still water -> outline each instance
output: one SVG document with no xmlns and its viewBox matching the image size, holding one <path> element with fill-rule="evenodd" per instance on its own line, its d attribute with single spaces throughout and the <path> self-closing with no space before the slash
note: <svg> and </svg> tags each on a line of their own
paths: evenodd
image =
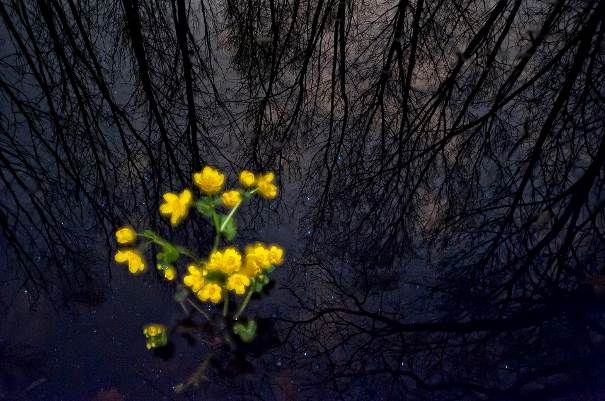
<svg viewBox="0 0 605 401">
<path fill-rule="evenodd" d="M 493 1 L 275 0 L 174 2 L 53 0 L 37 2 L 0 1 L 0 401 L 297 400 L 596 400 L 605 398 L 604 212 L 605 116 L 603 52 L 605 1 Z M 232 189 L 241 170 L 276 173 L 279 193 L 275 200 L 252 199 L 237 213 L 237 247 L 260 241 L 285 248 L 286 261 L 271 274 L 270 293 L 252 301 L 245 315 L 258 323 L 257 339 L 248 344 L 225 340 L 225 320 L 204 318 L 199 311 L 174 301 L 175 282 L 166 282 L 154 268 L 137 277 L 115 262 L 115 230 L 129 223 L 138 230 L 150 229 L 202 256 L 211 253 L 214 228 L 193 210 L 184 224 L 173 227 L 158 213 L 163 194 L 194 187 L 191 176 L 208 164 L 223 170 Z M 171 334 L 169 347 L 147 351 L 142 327 L 152 322 L 165 324 Z M 201 312 L 220 317 L 222 307 L 203 303 Z M 176 263 L 179 284 L 187 268 L 183 258 Z"/>
</svg>

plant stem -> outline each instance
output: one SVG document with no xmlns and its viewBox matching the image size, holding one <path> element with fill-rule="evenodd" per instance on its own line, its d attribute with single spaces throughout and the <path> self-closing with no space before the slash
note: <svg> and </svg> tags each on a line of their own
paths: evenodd
<svg viewBox="0 0 605 401">
<path fill-rule="evenodd" d="M 227 216 L 222 223 L 220 227 L 219 232 L 222 232 L 226 226 L 229 221 L 233 216 L 241 204 L 242 204 L 243 200 L 240 200 L 230 212 Z"/>
<path fill-rule="evenodd" d="M 229 299 L 229 295 L 230 294 L 226 293 L 224 299 L 223 308 L 223 312 L 222 310 L 223 317 L 227 317 L 226 316 L 228 312 Z"/>
<path fill-rule="evenodd" d="M 240 200 L 234 207 L 223 221 L 221 225 L 217 229 L 219 236 L 225 228 L 228 223 L 232 218 L 237 210 L 243 202 L 248 197 L 258 191 L 256 187 L 255 189 L 251 190 L 244 198 L 240 199 Z M 215 241 L 216 243 L 216 238 Z"/>
<path fill-rule="evenodd" d="M 220 233 L 217 227 L 217 230 L 214 241 L 213 246 L 213 251 L 217 250 L 219 245 L 220 239 Z"/>
<path fill-rule="evenodd" d="M 201 308 L 188 298 L 187 299 L 187 300 L 192 307 L 194 308 L 201 314 L 209 321 L 211 321 L 211 320 L 207 314 Z"/>
<path fill-rule="evenodd" d="M 184 303 L 185 302 L 180 301 L 182 302 L 179 302 L 180 305 L 184 311 L 186 315 L 189 315 L 189 312 L 186 307 Z"/>
<path fill-rule="evenodd" d="M 240 316 L 243 312 L 247 306 L 250 300 L 253 293 L 254 293 L 253 286 L 254 285 L 251 285 L 247 294 L 244 300 L 240 306 L 238 310 L 234 316 L 234 320 L 238 320 Z"/>
<path fill-rule="evenodd" d="M 218 215 L 217 215 L 215 211 L 212 216 L 212 221 L 215 228 L 215 236 L 212 251 L 213 251 L 217 250 L 220 243 L 220 238 L 221 234 L 220 232 Z"/>
<path fill-rule="evenodd" d="M 170 243 L 162 238 L 156 234 L 152 235 L 142 234 L 139 233 L 136 235 L 151 240 L 146 244 L 150 243 L 154 243 L 162 247 Z M 185 248 L 180 246 L 176 246 L 177 250 L 182 254 L 196 261 L 200 259 L 189 250 Z"/>
<path fill-rule="evenodd" d="M 153 235 L 145 233 L 137 233 L 137 236 L 141 237 L 146 238 L 159 245 L 163 245 L 165 242 L 161 237 L 154 233 L 153 234 Z"/>
<path fill-rule="evenodd" d="M 180 253 L 186 256 L 195 261 L 199 260 L 199 258 L 190 251 L 188 249 L 181 247 L 177 247 Z"/>
</svg>

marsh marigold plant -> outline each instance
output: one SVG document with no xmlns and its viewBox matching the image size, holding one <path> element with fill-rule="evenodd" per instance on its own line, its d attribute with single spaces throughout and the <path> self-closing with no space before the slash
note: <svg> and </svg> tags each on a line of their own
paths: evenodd
<svg viewBox="0 0 605 401">
<path fill-rule="evenodd" d="M 273 173 L 255 173 L 245 170 L 240 172 L 238 179 L 240 188 L 224 189 L 227 180 L 225 175 L 216 168 L 205 166 L 202 170 L 193 174 L 193 183 L 199 192 L 186 188 L 179 191 L 164 193 L 158 211 L 174 226 L 178 226 L 186 220 L 192 210 L 200 214 L 214 230 L 214 241 L 206 255 L 198 256 L 191 250 L 173 243 L 150 230 L 137 231 L 131 226 L 120 227 L 115 233 L 117 245 L 129 247 L 118 249 L 115 255 L 115 262 L 126 265 L 131 274 L 140 274 L 147 271 L 144 255 L 151 250 L 155 251 L 156 269 L 162 279 L 175 288 L 174 298 L 187 314 L 197 312 L 206 319 L 212 320 L 207 312 L 214 309 L 203 308 L 201 304 L 215 305 L 222 303 L 222 308 L 215 310 L 230 325 L 230 331 L 246 343 L 254 340 L 256 333 L 256 321 L 247 319 L 245 323 L 240 320 L 254 293 L 261 293 L 270 280 L 269 276 L 277 266 L 284 262 L 284 250 L 280 245 L 257 242 L 246 245 L 241 249 L 232 244 L 236 234 L 236 214 L 239 208 L 256 195 L 266 199 L 277 198 L 278 190 Z M 169 329 L 162 324 L 154 323 L 143 327 L 143 333 L 147 340 L 146 345 L 148 349 L 163 347 L 169 342 L 168 335 Z"/>
</svg>

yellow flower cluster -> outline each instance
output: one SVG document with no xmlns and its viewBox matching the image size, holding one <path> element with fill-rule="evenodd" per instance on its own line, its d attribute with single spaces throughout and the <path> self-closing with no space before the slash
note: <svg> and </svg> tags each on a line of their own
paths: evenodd
<svg viewBox="0 0 605 401">
<path fill-rule="evenodd" d="M 222 298 L 222 287 L 216 283 L 205 279 L 207 277 L 208 271 L 202 267 L 197 266 L 191 263 L 188 267 L 188 274 L 184 276 L 183 281 L 185 285 L 191 289 L 201 301 L 209 301 L 213 303 L 219 303 Z"/>
<path fill-rule="evenodd" d="M 115 256 L 115 261 L 118 263 L 127 263 L 129 271 L 133 274 L 135 274 L 145 271 L 145 264 L 143 260 L 142 255 L 137 250 L 131 249 L 124 249 L 122 250 L 118 250 Z"/>
<path fill-rule="evenodd" d="M 145 270 L 145 264 L 141 253 L 135 249 L 121 249 L 116 252 L 114 259 L 117 263 L 127 264 L 129 271 L 133 274 L 137 274 Z M 115 236 L 117 243 L 123 245 L 132 244 L 137 239 L 137 233 L 131 226 L 127 226 L 120 228 L 115 232 Z"/>
<path fill-rule="evenodd" d="M 258 178 L 256 183 L 259 194 L 263 197 L 267 199 L 274 199 L 277 195 L 278 189 L 274 182 L 275 177 L 273 173 L 267 173 L 262 175 Z"/>
<path fill-rule="evenodd" d="M 216 250 L 211 253 L 207 262 L 204 266 L 189 264 L 187 273 L 183 278 L 183 282 L 200 300 L 215 303 L 219 303 L 223 297 L 224 290 L 231 291 L 238 295 L 243 295 L 251 284 L 253 278 L 268 268 L 284 263 L 284 250 L 276 245 L 267 246 L 260 243 L 246 247 L 245 259 L 243 260 L 241 253 L 234 247 L 229 247 L 222 250 Z"/>
<path fill-rule="evenodd" d="M 247 246 L 246 248 L 244 265 L 242 271 L 245 274 L 250 277 L 256 276 L 266 269 L 282 264 L 284 259 L 284 249 L 276 245 L 267 246 L 261 243 L 255 243 L 257 244 Z"/>
<path fill-rule="evenodd" d="M 158 324 L 149 324 L 144 327 L 143 331 L 146 336 L 152 337 L 156 336 L 160 334 L 166 330 L 165 326 Z"/>
<path fill-rule="evenodd" d="M 153 323 L 146 325 L 143 329 L 143 333 L 147 339 L 146 345 L 147 349 L 150 349 L 166 345 L 168 340 L 167 335 L 167 331 L 166 327 L 160 324 Z"/>
<path fill-rule="evenodd" d="M 207 266 L 206 266 L 209 271 L 218 271 L 222 272 L 226 274 L 230 274 L 238 271 L 242 264 L 242 257 L 240 253 L 236 248 L 232 247 L 228 247 L 223 251 L 215 251 L 211 253 Z"/>
<path fill-rule="evenodd" d="M 256 191 L 263 197 L 267 199 L 273 199 L 277 196 L 278 190 L 277 186 L 274 182 L 276 176 L 271 172 L 255 176 L 255 174 L 249 171 L 245 170 L 240 173 L 239 178 L 240 183 L 243 187 L 247 188 L 251 188 L 256 186 Z"/>
<path fill-rule="evenodd" d="M 188 214 L 190 206 L 192 205 L 193 199 L 192 193 L 188 188 L 178 194 L 169 192 L 163 195 L 164 202 L 160 206 L 160 212 L 162 215 L 170 217 L 170 221 L 172 225 L 176 225 L 182 221 Z"/>
<path fill-rule="evenodd" d="M 193 203 L 193 197 L 192 193 L 189 189 L 185 189 L 179 193 L 168 192 L 163 195 L 163 202 L 160 206 L 160 214 L 170 218 L 171 225 L 178 225 L 188 214 L 189 210 Z M 245 188 L 251 188 L 256 186 L 255 192 L 268 199 L 274 199 L 277 195 L 278 189 L 274 182 L 275 178 L 273 173 L 267 173 L 256 176 L 250 171 L 245 170 L 240 173 L 239 178 L 240 184 Z M 214 195 L 219 193 L 223 188 L 226 180 L 225 175 L 218 170 L 210 166 L 205 166 L 201 171 L 194 173 L 193 178 L 194 183 L 201 191 L 207 195 Z M 242 194 L 240 190 L 232 189 L 222 193 L 220 199 L 223 206 L 233 209 L 241 203 L 242 199 Z M 126 226 L 119 234 L 115 233 L 119 243 L 128 243 L 136 238 L 136 232 Z"/>
<path fill-rule="evenodd" d="M 260 292 L 269 281 L 268 274 L 274 267 L 284 262 L 284 249 L 278 246 L 259 243 L 248 245 L 243 253 L 233 246 L 217 249 L 222 237 L 227 241 L 232 241 L 236 234 L 235 213 L 242 203 L 256 193 L 267 199 L 274 199 L 279 192 L 272 172 L 256 174 L 247 170 L 241 171 L 239 175 L 240 188 L 224 189 L 227 177 L 217 169 L 206 165 L 202 170 L 193 174 L 193 182 L 202 195 L 198 200 L 190 189 L 184 189 L 180 192 L 168 192 L 163 195 L 163 200 L 159 207 L 160 214 L 169 218 L 171 225 L 177 225 L 185 219 L 192 207 L 213 223 L 216 230 L 215 245 L 207 260 L 199 261 L 194 253 L 185 248 L 174 245 L 151 230 L 145 230 L 139 233 L 129 226 L 122 227 L 115 232 L 116 242 L 121 245 L 130 245 L 129 249 L 119 249 L 115 255 L 115 261 L 127 265 L 130 272 L 136 274 L 144 271 L 146 267 L 142 253 L 152 243 L 161 247 L 163 252 L 157 253 L 158 261 L 157 268 L 167 281 L 177 280 L 178 274 L 175 264 L 182 255 L 196 261 L 187 266 L 186 274 L 182 276 L 182 282 L 199 300 L 216 304 L 224 300 L 228 300 L 229 292 L 239 296 L 246 296 L 234 317 L 236 321 L 249 302 L 253 293 Z M 144 327 L 143 331 L 147 339 L 147 349 L 160 347 L 167 344 L 167 328 L 159 324 L 151 324 Z M 136 250 L 132 245 L 139 237 L 146 239 Z M 220 202 L 224 207 L 232 210 L 225 214 L 216 209 Z M 177 299 L 181 299 L 181 290 L 177 284 Z M 227 302 L 222 313 L 226 314 L 229 308 Z"/>
</svg>

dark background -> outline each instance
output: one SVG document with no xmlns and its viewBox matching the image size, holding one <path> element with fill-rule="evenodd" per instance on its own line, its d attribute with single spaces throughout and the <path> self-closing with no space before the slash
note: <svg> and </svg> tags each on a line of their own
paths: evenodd
<svg viewBox="0 0 605 401">
<path fill-rule="evenodd" d="M 154 1 L 0 0 L 0 400 L 373 400 L 605 400 L 604 358 L 605 58 L 605 1 L 451 0 L 334 0 Z M 172 288 L 153 271 L 136 278 L 112 263 L 114 229 L 125 224 L 152 229 L 203 254 L 210 248 L 212 228 L 195 215 L 174 230 L 157 213 L 162 193 L 191 186 L 191 174 L 209 163 L 229 173 L 232 186 L 240 169 L 277 172 L 281 193 L 276 201 L 253 201 L 238 217 L 238 245 L 251 241 L 278 242 L 287 249 L 287 263 L 276 271 L 273 293 L 250 307 L 266 334 L 244 358 L 248 368 L 211 366 L 199 386 L 177 395 L 172 388 L 185 380 L 214 348 L 211 343 L 173 335 L 174 353 L 167 361 L 146 350 L 141 326 L 152 321 L 176 327 L 185 314 L 172 299 Z"/>
</svg>

